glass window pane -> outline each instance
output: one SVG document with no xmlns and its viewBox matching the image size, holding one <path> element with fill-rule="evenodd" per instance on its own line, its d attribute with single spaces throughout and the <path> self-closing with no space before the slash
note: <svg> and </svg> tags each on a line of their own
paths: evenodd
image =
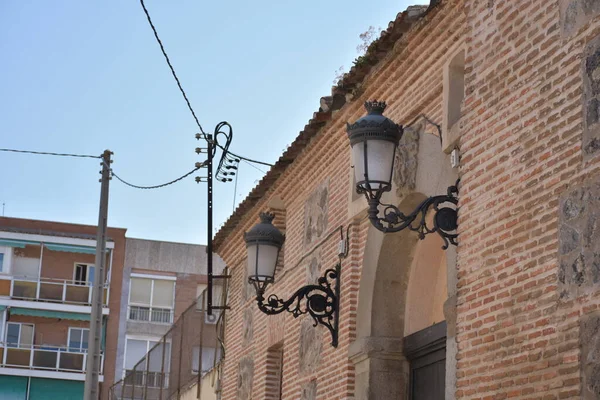
<svg viewBox="0 0 600 400">
<path fill-rule="evenodd" d="M 200 350 L 199 346 L 194 346 L 192 350 L 192 372 L 197 373 L 199 369 L 199 364 Z"/>
<path fill-rule="evenodd" d="M 147 341 L 143 340 L 127 339 L 126 352 L 125 369 L 131 370 L 147 353 Z"/>
<path fill-rule="evenodd" d="M 207 347 L 203 348 L 202 359 L 202 372 L 206 372 L 212 369 L 214 365 L 215 355 L 215 348 L 205 348 Z"/>
<path fill-rule="evenodd" d="M 75 281 L 79 282 L 83 280 L 82 275 L 83 272 L 82 265 L 77 264 L 75 268 Z"/>
<path fill-rule="evenodd" d="M 135 278 L 131 278 L 131 284 L 130 303 L 150 305 L 151 287 L 152 281 L 149 279 Z"/>
<path fill-rule="evenodd" d="M 81 347 L 81 330 L 79 329 L 71 329 L 70 333 L 71 333 L 70 337 L 69 346 L 69 351 L 79 351 Z"/>
<path fill-rule="evenodd" d="M 174 287 L 175 281 L 155 280 L 153 293 L 152 306 L 164 307 L 173 308 L 173 297 Z"/>
<path fill-rule="evenodd" d="M 82 332 L 82 349 L 88 349 L 88 345 L 89 329 L 83 329 Z"/>
<path fill-rule="evenodd" d="M 87 282 L 89 282 L 92 286 L 95 280 L 95 267 L 93 266 L 88 266 L 87 277 Z"/>
<path fill-rule="evenodd" d="M 8 344 L 17 345 L 19 336 L 20 325 L 11 323 L 8 323 L 7 327 L 7 331 L 6 340 Z"/>
<path fill-rule="evenodd" d="M 163 358 L 163 354 L 164 348 L 163 343 L 158 344 L 155 348 L 155 342 L 150 342 L 149 359 L 149 364 L 148 368 L 150 372 L 161 372 L 161 365 Z M 168 354 L 165 354 L 165 363 L 168 356 Z M 165 350 L 168 351 L 168 348 Z"/>
<path fill-rule="evenodd" d="M 4 271 L 3 270 L 4 254 L 5 253 L 0 253 L 0 272 Z"/>
<path fill-rule="evenodd" d="M 21 327 L 20 345 L 23 346 L 31 346 L 33 343 L 33 325 L 22 324 Z"/>
</svg>

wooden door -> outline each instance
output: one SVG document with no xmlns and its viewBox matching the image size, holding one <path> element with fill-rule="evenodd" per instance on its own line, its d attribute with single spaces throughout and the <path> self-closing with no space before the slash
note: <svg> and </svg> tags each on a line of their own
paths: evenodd
<svg viewBox="0 0 600 400">
<path fill-rule="evenodd" d="M 445 375 L 446 343 L 446 322 L 439 323 L 404 338 L 404 347 L 405 353 L 410 363 L 410 377 L 409 400 L 443 400 L 445 396 Z"/>
</svg>

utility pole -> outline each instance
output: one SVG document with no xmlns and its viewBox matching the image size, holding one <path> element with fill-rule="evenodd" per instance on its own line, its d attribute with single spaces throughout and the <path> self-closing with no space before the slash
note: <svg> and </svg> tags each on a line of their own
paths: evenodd
<svg viewBox="0 0 600 400">
<path fill-rule="evenodd" d="M 213 294 L 212 296 L 213 288 L 213 257 L 212 240 L 213 234 L 212 230 L 213 214 L 213 203 L 212 205 L 213 189 L 213 135 L 208 135 L 207 145 L 208 149 L 207 170 L 207 249 L 207 269 L 208 281 L 209 283 L 207 287 L 207 311 L 208 315 L 212 315 L 212 311 L 213 307 L 212 302 Z"/>
<path fill-rule="evenodd" d="M 101 187 L 99 213 L 97 229 L 95 260 L 94 282 L 92 292 L 91 316 L 90 327 L 90 333 L 87 356 L 85 385 L 84 390 L 84 400 L 98 400 L 99 396 L 99 379 L 101 362 L 102 314 L 103 292 L 105 273 L 107 226 L 107 219 L 109 192 L 110 171 L 111 157 L 112 152 L 106 149 L 102 156 Z"/>
</svg>

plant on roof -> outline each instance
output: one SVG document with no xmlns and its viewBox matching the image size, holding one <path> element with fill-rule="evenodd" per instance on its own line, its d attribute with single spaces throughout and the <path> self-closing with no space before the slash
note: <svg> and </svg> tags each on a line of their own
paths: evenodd
<svg viewBox="0 0 600 400">
<path fill-rule="evenodd" d="M 359 36 L 361 43 L 356 48 L 358 56 L 353 62 L 353 66 L 358 67 L 369 64 L 372 60 L 371 52 L 374 50 L 374 44 L 376 40 L 380 35 L 382 31 L 382 28 L 376 28 L 372 26 L 369 26 L 368 30 L 360 34 Z M 344 71 L 344 66 L 342 66 L 335 71 L 334 85 L 340 87 L 342 84 L 347 72 Z"/>
</svg>

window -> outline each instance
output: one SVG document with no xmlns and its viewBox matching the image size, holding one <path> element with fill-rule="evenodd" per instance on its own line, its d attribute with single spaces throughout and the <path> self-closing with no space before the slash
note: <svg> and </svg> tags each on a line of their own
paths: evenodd
<svg viewBox="0 0 600 400">
<path fill-rule="evenodd" d="M 9 322 L 8 324 L 7 322 L 6 341 L 8 347 L 30 348 L 33 344 L 34 334 L 34 324 L 26 324 Z"/>
<path fill-rule="evenodd" d="M 265 399 L 282 399 L 282 388 L 283 366 L 283 342 L 270 347 L 267 351 L 266 360 L 266 366 L 268 373 L 266 376 L 266 380 L 265 384 L 266 388 L 266 394 Z"/>
<path fill-rule="evenodd" d="M 92 286 L 94 282 L 95 266 L 88 264 L 79 264 L 79 263 L 75 265 L 74 278 L 75 283 L 81 285 L 88 285 Z"/>
<path fill-rule="evenodd" d="M 220 348 L 203 347 L 202 352 L 202 375 L 208 372 L 220 361 L 221 355 Z M 192 374 L 198 374 L 199 370 L 198 368 L 200 360 L 200 346 L 194 346 L 192 350 Z M 214 362 L 216 357 L 216 363 Z"/>
<path fill-rule="evenodd" d="M 132 277 L 130 284 L 130 291 L 128 320 L 156 322 L 159 323 L 172 323 L 174 303 L 174 297 L 175 281 L 171 280 L 167 280 Z"/>
<path fill-rule="evenodd" d="M 71 352 L 87 352 L 88 346 L 89 329 L 83 328 L 69 328 L 68 349 Z"/>
<path fill-rule="evenodd" d="M 12 249 L 9 247 L 0 246 L 0 273 L 5 273 L 9 272 L 10 266 L 10 262 L 12 253 Z"/>
<path fill-rule="evenodd" d="M 170 343 L 159 343 L 159 339 L 139 339 L 127 338 L 125 354 L 125 380 L 126 384 L 145 385 L 147 380 L 147 387 L 167 387 L 170 358 Z M 164 364 L 161 369 L 161 363 L 164 358 Z M 149 373 L 146 376 L 146 367 Z M 149 364 L 145 365 L 147 360 L 149 360 Z"/>
</svg>

